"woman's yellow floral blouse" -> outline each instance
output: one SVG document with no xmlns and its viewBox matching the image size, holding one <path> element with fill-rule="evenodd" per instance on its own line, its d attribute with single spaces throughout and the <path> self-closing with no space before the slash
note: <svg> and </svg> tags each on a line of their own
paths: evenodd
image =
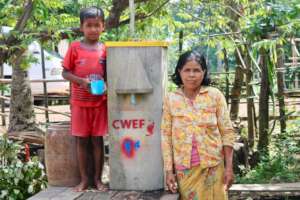
<svg viewBox="0 0 300 200">
<path fill-rule="evenodd" d="M 215 166 L 224 160 L 223 150 L 223 146 L 233 146 L 235 139 L 234 131 L 230 120 L 224 95 L 217 89 L 209 86 L 202 86 L 192 105 L 187 103 L 187 99 L 183 93 L 181 88 L 167 95 L 164 101 L 162 124 L 161 126 L 162 132 L 162 147 L 165 171 L 172 170 L 174 164 L 177 166 L 182 166 L 186 168 L 190 168 L 193 134 L 197 144 L 197 148 L 200 159 L 200 164 L 203 168 Z"/>
</svg>

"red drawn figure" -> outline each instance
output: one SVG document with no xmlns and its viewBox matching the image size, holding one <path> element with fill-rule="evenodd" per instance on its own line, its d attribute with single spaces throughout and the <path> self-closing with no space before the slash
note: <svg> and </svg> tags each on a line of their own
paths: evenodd
<svg viewBox="0 0 300 200">
<path fill-rule="evenodd" d="M 127 137 L 123 139 L 121 143 L 121 148 L 122 152 L 125 156 L 129 158 L 133 158 L 135 156 L 135 152 L 140 148 L 140 141 L 135 141 L 128 137 Z"/>
<path fill-rule="evenodd" d="M 154 129 L 155 123 L 153 122 L 151 123 L 147 126 L 147 132 L 146 136 L 150 136 L 153 135 L 154 131 Z"/>
</svg>

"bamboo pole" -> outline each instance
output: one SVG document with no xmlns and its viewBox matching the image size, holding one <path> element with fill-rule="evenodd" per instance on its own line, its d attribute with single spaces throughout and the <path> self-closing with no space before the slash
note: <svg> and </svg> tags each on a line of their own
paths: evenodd
<svg viewBox="0 0 300 200">
<path fill-rule="evenodd" d="M 134 0 L 129 0 L 129 4 L 130 16 L 130 38 L 134 38 L 135 36 L 135 9 Z"/>
<path fill-rule="evenodd" d="M 45 62 L 45 59 L 44 50 L 43 46 L 41 44 L 41 53 L 42 73 L 43 79 L 46 79 Z M 44 104 L 45 108 L 48 109 L 48 97 L 47 86 L 47 82 L 43 82 L 44 102 Z M 47 110 L 46 110 L 45 111 L 45 118 L 47 123 L 49 123 L 49 114 Z"/>
</svg>

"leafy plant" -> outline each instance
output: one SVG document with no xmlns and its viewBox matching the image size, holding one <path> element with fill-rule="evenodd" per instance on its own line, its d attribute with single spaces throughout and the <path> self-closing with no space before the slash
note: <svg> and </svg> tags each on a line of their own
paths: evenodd
<svg viewBox="0 0 300 200">
<path fill-rule="evenodd" d="M 37 157 L 33 157 L 30 161 L 26 162 L 22 162 L 18 157 L 22 151 L 22 146 L 18 143 L 13 142 L 5 136 L 1 136 L 0 139 L 0 199 L 7 200 L 19 200 L 26 199 L 34 194 L 38 192 L 46 187 L 46 178 L 42 164 L 39 161 Z"/>
<path fill-rule="evenodd" d="M 294 135 L 297 134 L 300 126 L 300 120 L 298 119 L 293 122 L 289 125 L 286 133 L 280 133 L 274 134 L 271 147 L 271 151 L 269 155 L 263 156 L 260 162 L 257 166 L 250 170 L 248 169 L 244 169 L 244 176 L 237 176 L 237 182 L 242 183 L 263 183 L 286 182 L 295 182 L 300 180 L 300 161 L 295 158 L 295 154 L 300 154 L 300 144 L 294 139 Z"/>
</svg>

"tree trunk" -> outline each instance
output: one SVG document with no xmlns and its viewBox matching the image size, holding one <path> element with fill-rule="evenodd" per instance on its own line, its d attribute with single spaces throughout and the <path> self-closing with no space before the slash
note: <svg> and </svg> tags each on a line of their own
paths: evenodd
<svg viewBox="0 0 300 200">
<path fill-rule="evenodd" d="M 254 144 L 255 134 L 255 114 L 253 108 L 255 109 L 253 94 L 253 89 L 251 84 L 250 83 L 252 80 L 253 72 L 252 74 L 251 65 L 251 59 L 247 53 L 247 55 L 245 60 L 246 62 L 247 71 L 246 74 L 246 86 L 247 104 L 247 114 L 248 132 L 248 143 L 250 148 L 253 148 Z"/>
<path fill-rule="evenodd" d="M 21 62 L 23 58 L 23 54 L 26 49 L 20 47 L 13 51 L 0 51 L 0 63 L 2 64 L 8 61 L 9 58 L 13 57 L 17 58 L 12 62 L 13 69 L 12 70 L 11 96 L 9 123 L 8 132 L 20 131 L 27 130 L 25 131 L 35 130 L 35 120 L 33 106 L 33 101 L 29 81 L 27 76 L 27 72 L 22 70 L 20 67 Z M 34 6 L 32 0 L 29 0 L 24 3 L 24 8 L 14 28 L 14 31 L 23 32 L 30 17 L 31 17 Z M 21 44 L 21 41 L 12 34 L 6 39 L 0 40 L 0 44 L 4 44 L 7 46 L 17 46 Z"/>
<path fill-rule="evenodd" d="M 29 82 L 27 74 L 27 71 L 22 70 L 18 62 L 16 66 L 12 68 L 12 78 L 11 91 L 10 114 L 9 121 L 10 121 L 9 125 L 8 132 L 22 131 L 26 130 L 27 131 L 35 130 L 35 118 L 33 106 L 33 99 Z"/>
<path fill-rule="evenodd" d="M 239 108 L 240 98 L 242 86 L 244 80 L 244 76 L 243 71 L 241 67 L 241 63 L 236 51 L 235 56 L 237 65 L 235 73 L 235 78 L 231 92 L 231 101 L 230 114 L 231 120 L 235 121 L 236 120 L 237 120 L 239 112 Z"/>
<path fill-rule="evenodd" d="M 235 52 L 235 58 L 237 66 L 236 69 L 235 74 L 235 78 L 231 92 L 231 99 L 230 116 L 233 121 L 237 120 L 239 112 L 239 108 L 240 98 L 242 86 L 244 79 L 243 69 L 241 68 L 242 64 L 238 55 L 238 49 L 236 49 Z M 226 0 L 224 1 L 225 5 L 228 5 L 225 10 L 225 14 L 231 19 L 228 23 L 228 25 L 231 29 L 232 32 L 238 32 L 240 31 L 240 27 L 239 26 L 238 27 L 236 22 L 240 19 L 240 15 L 236 13 L 243 13 L 242 9 L 243 9 L 242 5 L 236 3 L 235 1 L 231 0 Z M 234 37 L 240 37 L 235 35 L 234 35 Z M 234 12 L 235 9 L 238 12 Z M 241 55 L 242 57 L 243 59 L 243 55 Z M 241 49 L 240 52 L 242 52 Z M 240 47 L 235 47 L 238 48 Z"/>
<path fill-rule="evenodd" d="M 285 110 L 284 91 L 284 79 L 282 70 L 278 70 L 277 73 L 277 78 L 278 96 L 279 105 L 280 121 L 280 125 L 281 133 L 285 132 L 286 130 L 286 125 Z M 278 53 L 277 60 L 277 68 L 279 68 L 283 69 L 284 67 L 284 55 L 282 47 L 278 45 L 277 49 L 278 49 L 277 55 Z"/>
<path fill-rule="evenodd" d="M 269 93 L 270 93 L 268 77 L 268 59 L 267 52 L 263 49 L 260 50 L 261 60 L 261 83 L 259 101 L 259 134 L 258 149 L 260 153 L 260 154 L 267 153 L 268 153 L 269 137 L 268 139 L 269 119 L 269 109 L 268 105 L 269 101 Z"/>
</svg>

